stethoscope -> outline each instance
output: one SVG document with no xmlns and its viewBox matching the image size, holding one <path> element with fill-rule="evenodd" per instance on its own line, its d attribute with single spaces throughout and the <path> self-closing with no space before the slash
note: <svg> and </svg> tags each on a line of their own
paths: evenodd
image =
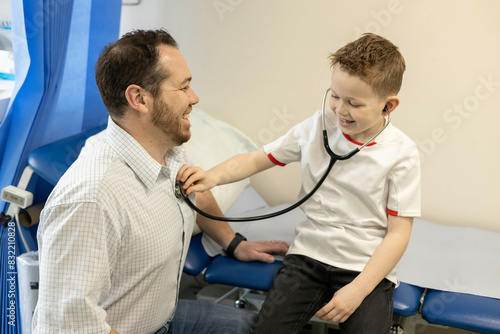
<svg viewBox="0 0 500 334">
<path fill-rule="evenodd" d="M 350 159 L 362 149 L 374 141 L 380 134 L 391 122 L 391 115 L 389 112 L 384 126 L 369 140 L 362 145 L 356 148 L 350 152 L 344 155 L 339 155 L 332 151 L 329 146 L 326 128 L 325 113 L 327 99 L 330 88 L 328 88 L 325 93 L 323 99 L 322 110 L 323 144 L 326 151 L 330 157 L 330 161 L 328 166 L 323 175 L 312 190 L 296 203 L 284 209 L 267 214 L 249 217 L 224 217 L 214 216 L 201 210 L 194 205 L 185 193 L 181 183 L 177 184 L 175 188 L 175 193 L 176 197 L 180 198 L 182 197 L 190 207 L 198 213 L 206 217 L 214 220 L 232 222 L 253 221 L 267 219 L 284 214 L 298 207 L 308 200 L 320 187 L 329 174 L 336 161 Z M 387 111 L 386 107 L 383 111 Z"/>
</svg>

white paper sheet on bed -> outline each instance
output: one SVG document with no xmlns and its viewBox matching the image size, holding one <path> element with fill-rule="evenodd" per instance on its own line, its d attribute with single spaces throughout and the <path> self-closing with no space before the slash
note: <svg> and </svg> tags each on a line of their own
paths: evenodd
<svg viewBox="0 0 500 334">
<path fill-rule="evenodd" d="M 404 282 L 424 287 L 454 292 L 466 293 L 500 299 L 500 233 L 491 232 L 472 228 L 439 225 L 420 219 L 415 219 L 410 244 L 399 264 L 398 273 L 398 278 Z"/>
</svg>

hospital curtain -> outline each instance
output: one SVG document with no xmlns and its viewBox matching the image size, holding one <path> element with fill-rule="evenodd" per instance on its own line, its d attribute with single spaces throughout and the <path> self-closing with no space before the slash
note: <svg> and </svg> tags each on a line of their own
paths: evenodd
<svg viewBox="0 0 500 334">
<path fill-rule="evenodd" d="M 103 124 L 108 118 L 95 84 L 94 74 L 94 63 L 104 45 L 118 38 L 121 7 L 121 0 L 11 0 L 12 16 L 12 30 L 16 76 L 15 88 L 4 120 L 0 126 L 0 189 L 12 184 L 17 185 L 22 172 L 26 165 L 27 157 L 32 150 L 42 145 L 56 140 Z M 19 323 L 19 306 L 16 299 L 14 303 L 17 309 L 10 313 L 9 308 L 14 300 L 13 292 L 17 293 L 16 287 L 11 284 L 9 273 L 14 272 L 7 261 L 8 247 L 11 243 L 7 228 L 0 227 L 0 311 L 0 333 L 21 333 Z M 16 255 L 25 252 L 22 243 L 15 242 Z M 11 323 L 8 313 L 16 314 L 15 322 Z M 28 244 L 35 244 L 32 236 Z M 3 211 L 7 208 L 2 201 Z"/>
</svg>

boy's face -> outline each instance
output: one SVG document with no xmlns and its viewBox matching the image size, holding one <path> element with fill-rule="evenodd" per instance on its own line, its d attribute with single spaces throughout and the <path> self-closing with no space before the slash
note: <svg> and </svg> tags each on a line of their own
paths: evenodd
<svg viewBox="0 0 500 334">
<path fill-rule="evenodd" d="M 389 111 L 393 111 L 392 101 L 380 98 L 371 87 L 357 76 L 351 75 L 340 69 L 340 65 L 336 64 L 333 69 L 330 91 L 330 101 L 329 105 L 331 109 L 337 117 L 337 121 L 341 131 L 357 142 L 363 143 L 371 139 L 385 124 L 383 108 L 388 104 Z"/>
</svg>

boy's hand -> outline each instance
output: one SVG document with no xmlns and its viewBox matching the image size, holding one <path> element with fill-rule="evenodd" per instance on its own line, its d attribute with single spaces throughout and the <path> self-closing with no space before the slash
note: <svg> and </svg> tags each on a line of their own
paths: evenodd
<svg viewBox="0 0 500 334">
<path fill-rule="evenodd" d="M 178 172 L 176 180 L 184 183 L 183 188 L 187 196 L 192 192 L 203 192 L 212 188 L 217 185 L 216 181 L 212 174 L 212 173 L 205 171 L 201 168 L 188 165 L 184 164 Z"/>
<path fill-rule="evenodd" d="M 323 308 L 318 311 L 315 315 L 322 320 L 339 323 L 345 322 L 360 305 L 365 297 L 353 284 L 347 284 L 336 292 L 330 302 L 326 304 Z"/>
</svg>

